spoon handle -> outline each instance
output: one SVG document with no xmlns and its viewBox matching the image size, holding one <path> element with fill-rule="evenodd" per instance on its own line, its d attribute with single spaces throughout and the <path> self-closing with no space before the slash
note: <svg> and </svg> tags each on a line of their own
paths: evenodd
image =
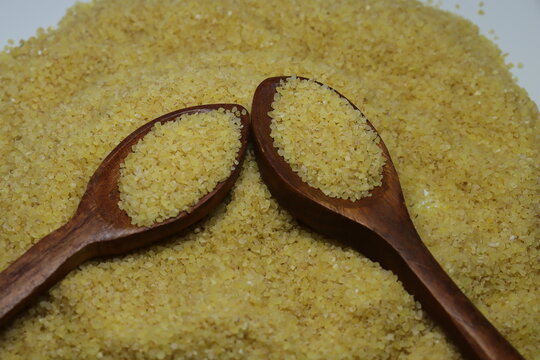
<svg viewBox="0 0 540 360">
<path fill-rule="evenodd" d="M 410 219 L 410 224 L 401 228 L 397 227 L 383 236 L 394 249 L 396 256 L 386 260 L 383 265 L 397 274 L 407 290 L 417 298 L 422 304 L 424 309 L 435 318 L 466 356 L 471 359 L 490 360 L 523 360 L 523 358 L 517 351 L 499 332 L 473 304 L 452 280 L 435 259 L 421 240 Z"/>
<path fill-rule="evenodd" d="M 9 320 L 42 293 L 50 288 L 70 271 L 92 256 L 91 248 L 87 240 L 92 238 L 95 220 L 88 216 L 76 215 L 69 222 L 43 238 L 34 245 L 0 274 L 0 328 L 8 324 Z"/>
</svg>

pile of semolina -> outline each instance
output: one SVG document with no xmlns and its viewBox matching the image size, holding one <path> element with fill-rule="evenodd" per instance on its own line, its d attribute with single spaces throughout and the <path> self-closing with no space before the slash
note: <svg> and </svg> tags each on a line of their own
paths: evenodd
<svg viewBox="0 0 540 360">
<path fill-rule="evenodd" d="M 382 184 L 382 173 L 385 159 L 379 146 L 380 139 L 376 132 L 369 126 L 364 115 L 350 104 L 347 100 L 325 85 L 320 85 L 314 81 L 291 77 L 282 82 L 277 88 L 269 115 L 272 119 L 270 126 L 273 140 L 278 152 L 304 182 L 319 189 L 328 196 L 354 201 L 370 195 L 371 189 Z"/>
<path fill-rule="evenodd" d="M 225 180 L 238 163 L 237 154 L 240 149 L 240 132 L 242 125 L 235 113 L 222 109 L 182 115 L 174 120 L 163 123 L 157 122 L 140 141 L 136 143 L 120 167 L 120 176 L 118 184 L 120 195 L 119 207 L 127 213 L 134 225 L 147 226 L 175 217 L 183 211 L 187 211 L 204 196 L 212 191 L 218 183 Z"/>
<path fill-rule="evenodd" d="M 500 50 L 465 19 L 412 0 L 276 1 L 222 0 L 98 0 L 73 6 L 56 30 L 40 31 L 34 38 L 0 52 L 0 269 L 4 269 L 35 242 L 64 223 L 73 214 L 89 180 L 100 162 L 126 135 L 157 116 L 183 107 L 209 103 L 238 103 L 248 108 L 257 84 L 269 76 L 297 74 L 326 83 L 358 104 L 384 140 L 399 174 L 408 208 L 421 237 L 448 273 L 480 309 L 528 360 L 540 357 L 540 278 L 538 210 L 540 195 L 538 154 L 539 110 L 510 75 Z M 123 256 L 89 262 L 76 269 L 0 333 L 0 359 L 284 359 L 460 359 L 458 352 L 394 276 L 358 253 L 304 228 L 279 207 L 262 182 L 252 155 L 248 156 L 230 197 L 190 234 L 179 236 Z"/>
</svg>

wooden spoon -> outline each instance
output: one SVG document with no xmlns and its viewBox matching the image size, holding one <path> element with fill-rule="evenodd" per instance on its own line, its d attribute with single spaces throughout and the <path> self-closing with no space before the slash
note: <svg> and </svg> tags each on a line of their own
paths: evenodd
<svg viewBox="0 0 540 360">
<path fill-rule="evenodd" d="M 43 238 L 0 274 L 0 327 L 7 324 L 9 320 L 41 293 L 48 289 L 73 269 L 90 258 L 120 254 L 164 238 L 181 231 L 203 218 L 223 200 L 235 182 L 239 175 L 246 150 L 250 125 L 249 115 L 242 106 L 235 104 L 213 104 L 187 108 L 164 115 L 144 125 L 125 138 L 104 160 L 91 178 L 75 214 L 68 223 Z M 182 212 L 177 216 L 148 227 L 138 227 L 132 224 L 127 214 L 118 207 L 119 197 L 118 184 L 120 165 L 132 150 L 132 146 L 148 133 L 155 123 L 171 121 L 182 115 L 208 112 L 222 108 L 231 111 L 234 107 L 245 114 L 241 116 L 241 146 L 236 158 L 238 163 L 227 179 L 220 183 L 187 211 Z"/>
<path fill-rule="evenodd" d="M 321 233 L 338 239 L 395 273 L 409 292 L 422 303 L 423 307 L 439 324 L 455 342 L 465 356 L 472 359 L 524 359 L 482 314 L 461 291 L 436 261 L 418 235 L 407 211 L 397 174 L 385 144 L 381 141 L 379 145 L 386 159 L 384 168 L 382 185 L 374 189 L 371 196 L 355 201 L 332 198 L 304 182 L 278 153 L 270 133 L 271 117 L 267 114 L 272 110 L 271 106 L 277 86 L 288 77 L 275 77 L 264 80 L 256 89 L 252 106 L 252 130 L 254 135 L 257 160 L 262 177 L 274 197 L 296 218 Z M 355 105 L 348 101 L 356 109 Z"/>
</svg>

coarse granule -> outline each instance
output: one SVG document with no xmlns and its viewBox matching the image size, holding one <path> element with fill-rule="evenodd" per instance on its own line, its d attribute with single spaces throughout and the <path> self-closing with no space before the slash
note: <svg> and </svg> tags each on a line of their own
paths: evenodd
<svg viewBox="0 0 540 360">
<path fill-rule="evenodd" d="M 120 176 L 118 184 L 120 192 L 119 207 L 129 215 L 134 225 L 147 226 L 176 216 L 183 211 L 187 211 L 205 195 L 212 191 L 218 183 L 226 179 L 237 164 L 236 157 L 241 145 L 240 138 L 241 121 L 234 113 L 222 109 L 199 113 L 183 115 L 172 121 L 163 123 L 158 122 L 152 128 L 132 149 L 120 167 Z"/>
<path fill-rule="evenodd" d="M 367 123 L 366 118 L 345 99 L 326 86 L 322 86 L 311 80 L 304 80 L 292 77 L 277 86 L 270 114 L 272 121 L 270 125 L 272 138 L 279 153 L 304 182 L 319 189 L 328 196 L 346 199 L 354 201 L 370 195 L 370 191 L 375 187 L 381 185 L 383 167 L 385 160 L 379 147 L 380 138 Z"/>
<path fill-rule="evenodd" d="M 528 360 L 540 357 L 540 278 L 538 208 L 540 198 L 537 107 L 513 80 L 500 51 L 467 20 L 411 0 L 282 1 L 206 0 L 101 0 L 74 6 L 55 31 L 41 32 L 21 45 L 0 52 L 0 268 L 4 268 L 32 244 L 70 219 L 97 165 L 129 133 L 155 117 L 179 108 L 207 103 L 250 104 L 256 86 L 266 77 L 297 73 L 321 81 L 347 95 L 353 103 L 359 104 L 385 141 L 397 169 L 411 216 L 425 243 L 461 288 Z M 251 155 L 230 198 L 193 232 L 123 256 L 86 263 L 69 275 L 0 333 L 0 360 L 35 359 L 286 358 L 323 359 L 456 359 L 460 356 L 392 275 L 353 250 L 345 249 L 297 224 L 276 204 L 261 181 Z"/>
</svg>

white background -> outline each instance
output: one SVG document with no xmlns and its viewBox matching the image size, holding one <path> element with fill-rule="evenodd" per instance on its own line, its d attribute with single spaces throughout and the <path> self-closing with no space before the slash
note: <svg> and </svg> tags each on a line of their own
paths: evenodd
<svg viewBox="0 0 540 360">
<path fill-rule="evenodd" d="M 480 6 L 480 1 L 474 0 L 446 0 L 434 2 L 443 8 L 463 16 L 471 20 L 480 27 L 482 33 L 492 40 L 496 36 L 500 39 L 494 40 L 503 51 L 509 53 L 507 60 L 515 64 L 521 63 L 525 67 L 521 69 L 516 66 L 512 71 L 517 76 L 519 84 L 527 90 L 531 98 L 540 106 L 540 0 L 484 0 L 485 5 Z M 73 4 L 76 0 L 0 0 L 0 48 L 7 44 L 8 38 L 17 41 L 32 36 L 39 27 L 55 26 L 69 6 Z M 480 9 L 484 11 L 484 15 L 477 14 Z M 495 34 L 491 34 L 490 30 L 494 30 Z M 459 9 L 454 5 L 459 4 Z"/>
</svg>

